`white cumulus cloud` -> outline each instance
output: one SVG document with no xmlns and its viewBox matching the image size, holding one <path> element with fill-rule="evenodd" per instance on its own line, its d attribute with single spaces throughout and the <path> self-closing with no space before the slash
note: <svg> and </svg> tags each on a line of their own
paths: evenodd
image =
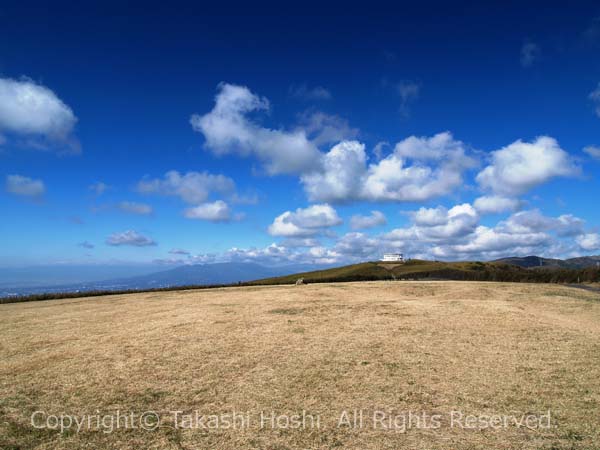
<svg viewBox="0 0 600 450">
<path fill-rule="evenodd" d="M 378 226 L 385 225 L 387 222 L 385 215 L 381 212 L 373 209 L 369 215 L 355 215 L 351 216 L 350 225 L 353 230 L 373 228 Z"/>
<path fill-rule="evenodd" d="M 297 260 L 297 254 L 293 252 L 287 247 L 273 243 L 263 248 L 253 248 L 243 249 L 234 247 L 225 252 L 223 259 L 227 261 L 246 262 L 254 262 L 269 265 L 273 265 L 285 263 L 296 262 Z"/>
<path fill-rule="evenodd" d="M 530 143 L 519 140 L 501 149 L 491 153 L 491 164 L 486 167 L 475 178 L 484 189 L 488 189 L 498 195 L 507 196 L 514 196 L 522 194 L 535 187 L 546 182 L 555 177 L 568 177 L 579 174 L 579 169 L 568 153 L 561 148 L 556 140 L 550 137 L 542 136 Z"/>
<path fill-rule="evenodd" d="M 542 214 L 540 210 L 535 209 L 533 210 L 522 211 L 512 215 L 506 220 L 499 223 L 497 228 L 508 233 L 521 234 L 535 232 L 543 232 L 552 231 L 561 236 L 574 236 L 582 234 L 585 223 L 583 220 L 570 214 L 562 215 L 558 217 L 549 217 Z"/>
<path fill-rule="evenodd" d="M 77 119 L 71 108 L 67 105 L 50 89 L 27 79 L 18 80 L 7 78 L 0 78 L 0 131 L 17 135 L 39 137 L 66 145 L 71 151 L 79 151 L 79 145 L 72 135 Z"/>
<path fill-rule="evenodd" d="M 492 227 L 480 225 L 473 232 L 457 242 L 438 241 L 431 251 L 434 256 L 452 259 L 491 259 L 514 255 L 520 256 L 533 255 L 551 255 L 556 254 L 563 257 L 573 252 L 573 242 L 579 239 L 584 229 L 584 221 L 572 215 L 562 215 L 558 217 L 549 217 L 544 215 L 538 210 L 529 210 L 516 213 Z"/>
<path fill-rule="evenodd" d="M 352 232 L 346 234 L 339 239 L 338 239 L 333 248 L 326 256 L 333 259 L 333 258 L 338 259 L 342 257 L 349 259 L 353 259 L 357 258 L 364 260 L 375 259 L 379 257 L 382 252 L 380 242 L 378 239 L 370 237 L 363 233 L 357 232 Z"/>
<path fill-rule="evenodd" d="M 321 158 L 322 170 L 304 175 L 301 179 L 309 199 L 315 201 L 342 202 L 360 198 L 363 180 L 366 172 L 366 162 L 365 145 L 356 141 L 345 141 L 336 145 Z"/>
<path fill-rule="evenodd" d="M 515 211 L 520 207 L 522 202 L 517 199 L 494 195 L 489 196 L 484 196 L 477 198 L 474 202 L 475 209 L 481 214 L 496 214 L 508 211 Z"/>
<path fill-rule="evenodd" d="M 577 237 L 576 240 L 579 245 L 583 250 L 590 251 L 596 250 L 600 249 L 600 234 L 596 233 L 588 233 Z"/>
<path fill-rule="evenodd" d="M 193 219 L 205 220 L 213 222 L 225 222 L 231 220 L 231 214 L 230 209 L 227 203 L 221 200 L 202 204 L 189 208 L 184 211 L 184 215 L 186 218 Z"/>
<path fill-rule="evenodd" d="M 304 208 L 298 208 L 295 212 L 287 211 L 275 218 L 272 224 L 269 226 L 268 231 L 272 236 L 295 237 L 302 237 L 313 236 L 321 232 L 325 229 L 331 227 L 341 224 L 342 220 L 331 206 L 327 204 L 317 204 Z"/>
<path fill-rule="evenodd" d="M 365 178 L 362 196 L 366 199 L 376 201 L 388 200 L 397 201 L 423 201 L 450 194 L 452 190 L 463 184 L 463 179 L 462 175 L 464 171 L 475 166 L 475 160 L 469 156 L 463 143 L 454 139 L 451 133 L 443 132 L 429 138 L 412 136 L 397 143 L 392 154 L 375 164 L 370 165 Z"/>
<path fill-rule="evenodd" d="M 458 259 L 480 259 L 487 260 L 506 256 L 540 254 L 544 255 L 555 254 L 563 256 L 574 253 L 574 243 L 584 232 L 584 221 L 572 215 L 563 215 L 556 217 L 545 216 L 538 210 L 523 211 L 515 213 L 493 226 L 481 226 L 479 213 L 472 205 L 465 203 L 448 209 L 442 206 L 435 208 L 422 208 L 411 213 L 412 225 L 395 229 L 380 236 L 383 248 L 394 249 L 416 256 L 427 258 Z"/>
<path fill-rule="evenodd" d="M 447 209 L 445 207 L 429 208 L 420 208 L 414 215 L 415 231 L 415 235 L 427 239 L 450 239 L 465 236 L 473 232 L 479 221 L 479 216 L 473 207 L 470 204 L 466 203 Z"/>
<path fill-rule="evenodd" d="M 463 172 L 475 166 L 475 160 L 467 154 L 464 144 L 454 139 L 450 133 L 444 132 L 429 138 L 412 136 L 396 144 L 392 153 L 383 159 L 367 166 L 367 158 L 364 145 L 356 141 L 345 141 L 338 144 L 322 157 L 320 170 L 302 176 L 301 180 L 310 201 L 345 202 L 357 200 L 378 201 L 423 201 L 448 194 L 463 183 Z"/>
<path fill-rule="evenodd" d="M 266 128 L 253 121 L 247 114 L 254 112 L 269 109 L 269 103 L 267 99 L 255 95 L 247 87 L 221 83 L 217 94 L 213 110 L 205 115 L 192 115 L 190 122 L 194 130 L 203 133 L 207 148 L 217 155 L 235 153 L 245 156 L 253 155 L 263 162 L 268 173 L 272 174 L 289 173 L 301 173 L 313 167 L 318 160 L 319 152 L 317 146 L 308 139 L 305 131 L 300 129 L 289 131 Z"/>
<path fill-rule="evenodd" d="M 441 245 L 445 248 L 452 245 L 456 245 L 466 241 L 474 234 L 479 223 L 479 216 L 471 204 L 465 203 L 449 208 L 441 206 L 434 208 L 422 208 L 410 214 L 413 222 L 411 226 L 396 229 L 382 235 L 381 239 L 386 249 L 391 250 L 395 249 L 414 256 L 431 257 L 435 247 Z"/>
<path fill-rule="evenodd" d="M 547 233 L 541 232 L 529 232 L 520 234 L 504 232 L 500 230 L 484 226 L 480 226 L 475 230 L 474 237 L 464 244 L 459 244 L 446 248 L 438 247 L 439 255 L 459 255 L 463 258 L 468 256 L 489 255 L 488 257 L 492 257 L 497 254 L 502 255 L 508 255 L 513 254 L 520 255 L 524 255 L 536 252 L 536 250 L 547 245 L 551 242 L 551 238 Z"/>
</svg>

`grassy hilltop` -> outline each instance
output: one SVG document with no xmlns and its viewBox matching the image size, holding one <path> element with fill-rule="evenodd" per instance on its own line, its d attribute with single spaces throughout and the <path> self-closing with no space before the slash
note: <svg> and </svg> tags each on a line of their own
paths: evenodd
<svg viewBox="0 0 600 450">
<path fill-rule="evenodd" d="M 571 269 L 551 268 L 546 269 L 538 268 L 534 270 L 501 262 L 450 262 L 415 260 L 410 260 L 404 263 L 368 262 L 324 270 L 296 274 L 259 280 L 251 283 L 263 285 L 272 284 L 287 284 L 292 283 L 302 277 L 306 283 L 361 281 L 421 279 L 484 281 L 532 282 L 563 283 L 593 282 L 600 280 L 600 270 L 593 268 L 575 270 Z"/>
</svg>

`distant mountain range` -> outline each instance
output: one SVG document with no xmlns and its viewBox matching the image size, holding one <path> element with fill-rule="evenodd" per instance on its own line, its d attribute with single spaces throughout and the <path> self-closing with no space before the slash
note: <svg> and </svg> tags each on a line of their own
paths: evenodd
<svg viewBox="0 0 600 450">
<path fill-rule="evenodd" d="M 515 257 L 511 257 L 498 259 L 491 262 L 504 263 L 519 266 L 525 268 L 537 269 L 538 268 L 551 268 L 574 269 L 583 269 L 593 267 L 598 267 L 600 264 L 600 255 L 595 256 L 586 256 L 567 259 L 566 260 L 545 258 L 537 256 Z"/>
<path fill-rule="evenodd" d="M 150 274 L 114 280 L 110 283 L 136 286 L 136 288 L 143 289 L 157 287 L 165 287 L 181 285 L 195 285 L 228 284 L 249 281 L 268 277 L 286 275 L 311 270 L 316 270 L 324 266 L 304 264 L 290 265 L 275 267 L 269 267 L 253 263 L 230 262 L 228 263 L 221 263 L 190 265 L 180 266 L 173 269 Z"/>
<path fill-rule="evenodd" d="M 22 281 L 11 283 L 5 279 L 0 285 L 0 297 L 46 293 L 91 291 L 96 290 L 121 290 L 148 289 L 190 285 L 208 285 L 231 284 L 265 278 L 281 276 L 296 273 L 322 269 L 330 266 L 303 264 L 298 264 L 275 267 L 264 266 L 256 263 L 232 262 L 228 263 L 201 264 L 179 266 L 172 269 L 127 277 L 99 280 L 90 277 L 90 281 L 73 283 L 41 283 L 37 285 L 30 282 L 28 286 Z M 48 279 L 44 276 L 43 281 Z"/>
<path fill-rule="evenodd" d="M 34 277 L 27 281 L 21 269 L 10 272 L 0 268 L 0 297 L 48 293 L 130 290 L 142 290 L 190 285 L 217 285 L 287 277 L 292 281 L 308 272 L 321 271 L 318 276 L 337 280 L 352 279 L 387 279 L 390 275 L 389 270 L 384 270 L 375 263 L 338 267 L 320 265 L 298 264 L 275 267 L 243 262 L 230 262 L 179 266 L 168 270 L 139 273 L 144 270 L 149 271 L 149 267 L 135 267 L 138 273 L 132 272 L 130 267 L 122 269 L 133 276 L 115 277 L 115 271 L 105 268 L 94 271 L 94 267 L 90 267 L 80 274 L 86 282 L 59 282 L 65 277 L 64 270 L 52 269 L 45 271 L 40 268 L 33 271 Z M 600 256 L 587 256 L 562 260 L 533 256 L 504 258 L 486 263 L 467 263 L 420 262 L 415 260 L 403 265 L 394 276 L 403 276 L 404 272 L 417 270 L 421 272 L 425 270 L 437 273 L 441 270 L 469 271 L 474 268 L 479 269 L 484 266 L 473 266 L 473 264 L 484 264 L 487 269 L 493 270 L 499 264 L 507 264 L 530 270 L 582 269 L 600 267 Z M 99 278 L 104 274 L 111 274 L 103 279 Z"/>
</svg>

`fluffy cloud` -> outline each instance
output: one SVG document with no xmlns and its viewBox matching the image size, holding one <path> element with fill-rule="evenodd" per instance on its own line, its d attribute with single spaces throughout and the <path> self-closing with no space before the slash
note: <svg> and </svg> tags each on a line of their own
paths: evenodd
<svg viewBox="0 0 600 450">
<path fill-rule="evenodd" d="M 408 227 L 395 229 L 380 236 L 382 244 L 381 248 L 386 251 L 400 251 L 413 257 L 422 258 L 440 257 L 437 247 L 442 246 L 443 250 L 447 250 L 450 246 L 459 244 L 468 241 L 474 234 L 477 228 L 479 217 L 474 208 L 469 204 L 465 203 L 448 209 L 442 206 L 435 208 L 422 208 L 410 214 L 412 221 L 412 225 Z"/>
<path fill-rule="evenodd" d="M 507 233 L 522 234 L 537 232 L 553 231 L 560 236 L 575 236 L 583 233 L 583 228 L 585 223 L 583 220 L 572 215 L 562 215 L 556 218 L 545 216 L 538 210 L 536 209 L 516 213 L 512 215 L 505 221 L 500 222 L 497 228 Z"/>
<path fill-rule="evenodd" d="M 164 265 L 174 265 L 179 266 L 184 265 L 205 264 L 218 262 L 222 262 L 222 258 L 217 258 L 217 255 L 213 254 L 205 254 L 193 255 L 189 253 L 174 253 L 182 257 L 177 257 L 161 258 L 153 260 L 153 263 Z M 173 254 L 170 250 L 169 254 Z"/>
<path fill-rule="evenodd" d="M 457 205 L 449 209 L 440 206 L 436 208 L 421 208 L 413 214 L 413 219 L 414 225 L 411 230 L 416 238 L 422 240 L 448 240 L 469 235 L 474 231 L 478 223 L 479 218 L 477 213 L 473 207 L 466 202 L 465 204 Z M 393 230 L 390 235 L 394 236 Z"/>
<path fill-rule="evenodd" d="M 217 94 L 213 110 L 205 115 L 192 115 L 190 122 L 194 130 L 203 133 L 207 148 L 217 155 L 236 153 L 244 156 L 253 155 L 263 162 L 268 174 L 291 173 L 301 173 L 313 167 L 319 156 L 318 148 L 308 138 L 304 130 L 287 131 L 264 128 L 246 116 L 252 112 L 270 109 L 268 100 L 255 95 L 247 87 L 221 83 Z"/>
<path fill-rule="evenodd" d="M 348 140 L 357 135 L 358 130 L 351 128 L 345 120 L 319 112 L 302 116 L 300 126 L 294 130 L 288 131 L 265 128 L 248 117 L 251 113 L 270 109 L 268 100 L 258 96 L 245 87 L 221 83 L 213 110 L 205 115 L 192 115 L 191 122 L 193 128 L 204 135 L 207 148 L 217 154 L 235 153 L 244 156 L 253 155 L 263 162 L 269 174 L 292 173 L 299 174 L 309 199 L 315 202 L 346 202 L 358 200 L 377 201 L 422 201 L 448 194 L 463 183 L 463 172 L 475 166 L 475 160 L 469 156 L 463 143 L 455 140 L 448 131 L 431 137 L 410 137 L 396 144 L 393 153 L 378 162 L 368 165 L 364 145 L 360 142 Z M 398 93 L 407 101 L 418 95 L 418 85 L 410 82 L 398 86 Z M 326 153 L 320 153 L 318 145 L 339 142 Z"/>
<path fill-rule="evenodd" d="M 477 160 L 462 142 L 455 140 L 450 132 L 440 133 L 431 137 L 412 136 L 397 143 L 390 154 L 383 158 L 383 141 L 376 146 L 377 159 L 369 163 L 364 144 L 351 139 L 359 133 L 343 119 L 318 112 L 301 116 L 301 124 L 295 130 L 269 129 L 256 122 L 250 114 L 270 109 L 268 100 L 253 93 L 246 87 L 222 83 L 219 87 L 213 110 L 204 115 L 193 115 L 191 121 L 193 128 L 204 135 L 207 148 L 217 154 L 235 153 L 244 156 L 253 155 L 262 161 L 269 174 L 291 173 L 298 174 L 310 202 L 339 203 L 358 201 L 421 202 L 448 195 L 465 184 L 464 173 L 477 165 Z M 580 169 L 552 137 L 542 136 L 531 142 L 517 141 L 490 154 L 491 163 L 476 176 L 479 185 L 488 193 L 476 200 L 475 207 L 482 214 L 517 210 L 522 205 L 516 197 L 555 177 L 578 175 Z M 394 86 L 404 100 L 416 98 L 419 90 L 417 84 L 407 82 Z M 320 152 L 318 146 L 335 143 L 328 152 Z M 204 193 L 192 202 L 197 204 L 207 201 Z M 155 190 L 152 186 L 143 185 L 141 190 Z"/>
<path fill-rule="evenodd" d="M 314 246 L 307 249 L 298 250 L 300 249 L 273 243 L 263 248 L 253 248 L 243 249 L 235 247 L 225 252 L 223 255 L 217 256 L 218 260 L 226 261 L 253 262 L 266 265 L 299 264 L 332 264 L 353 259 L 344 259 L 343 255 L 338 254 L 335 250 L 319 246 Z"/>
<path fill-rule="evenodd" d="M 328 264 L 339 263 L 343 261 L 349 261 L 353 259 L 344 259 L 343 255 L 338 254 L 335 250 L 319 246 L 312 246 L 307 249 L 300 249 L 274 243 L 262 248 L 250 248 L 244 249 L 234 247 L 220 255 L 215 256 L 215 260 L 222 261 L 251 262 L 267 265 L 298 264 Z"/>
<path fill-rule="evenodd" d="M 262 248 L 239 249 L 235 247 L 228 250 L 223 256 L 223 260 L 227 261 L 248 262 L 254 262 L 269 265 L 281 264 L 285 263 L 298 262 L 298 258 L 297 253 L 292 252 L 289 248 L 273 243 L 266 247 Z"/>
<path fill-rule="evenodd" d="M 571 215 L 564 215 L 557 217 L 551 217 L 545 216 L 537 210 L 519 212 L 512 215 L 506 220 L 500 222 L 494 227 L 478 226 L 473 234 L 468 236 L 463 242 L 448 244 L 440 241 L 432 250 L 434 256 L 455 259 L 490 259 L 513 255 L 529 255 L 533 254 L 564 257 L 575 252 L 572 240 L 579 241 L 583 232 L 584 221 Z"/>
<path fill-rule="evenodd" d="M 477 180 L 484 189 L 488 189 L 498 195 L 509 196 L 519 195 L 555 177 L 564 176 L 562 177 L 574 176 L 579 173 L 579 169 L 572 160 L 568 153 L 561 149 L 557 141 L 551 137 L 543 136 L 530 143 L 519 140 L 499 150 L 492 152 L 491 157 L 492 162 L 477 175 Z"/>
<path fill-rule="evenodd" d="M 595 104 L 595 111 L 597 116 L 600 117 L 600 83 L 599 83 L 596 89 L 590 93 L 589 97 Z"/>
<path fill-rule="evenodd" d="M 376 210 L 372 210 L 370 215 L 353 215 L 350 221 L 350 225 L 353 230 L 366 229 L 375 227 L 387 224 L 386 216 L 381 212 Z"/>
<path fill-rule="evenodd" d="M 223 200 L 218 200 L 214 202 L 201 204 L 197 206 L 189 208 L 184 211 L 184 217 L 191 219 L 196 219 L 205 220 L 213 222 L 225 222 L 231 220 L 231 215 L 229 207 Z"/>
<path fill-rule="evenodd" d="M 41 137 L 48 140 L 65 144 L 73 151 L 79 151 L 78 142 L 71 136 L 77 120 L 71 108 L 58 98 L 53 91 L 28 79 L 17 80 L 6 78 L 0 78 L 0 131 L 26 136 Z"/>
<path fill-rule="evenodd" d="M 583 220 L 570 215 L 547 217 L 537 210 L 519 212 L 493 226 L 484 226 L 479 223 L 479 217 L 473 205 L 465 203 L 453 207 L 421 208 L 410 214 L 411 224 L 404 228 L 397 228 L 391 232 L 372 236 L 359 232 L 350 232 L 340 237 L 328 236 L 334 241 L 328 245 L 324 245 L 313 237 L 328 226 L 338 222 L 330 212 L 320 215 L 306 209 L 282 215 L 285 220 L 275 221 L 273 226 L 283 227 L 284 240 L 266 247 L 245 249 L 234 248 L 222 254 L 210 256 L 210 261 L 252 261 L 264 264 L 308 263 L 317 264 L 343 264 L 378 259 L 386 251 L 398 251 L 415 258 L 458 260 L 488 260 L 515 255 L 524 256 L 534 254 L 551 257 L 577 256 L 582 250 L 589 251 L 600 248 L 600 234 L 583 232 Z M 285 234 L 302 234 L 288 238 Z M 207 254 L 199 257 L 208 258 Z"/>
<path fill-rule="evenodd" d="M 398 250 L 416 257 L 451 259 L 481 259 L 485 260 L 514 255 L 540 254 L 549 256 L 556 255 L 563 256 L 575 253 L 574 242 L 584 234 L 584 221 L 572 215 L 562 215 L 558 217 L 546 217 L 538 210 L 520 211 L 491 227 L 480 225 L 478 211 L 468 203 L 448 209 L 441 206 L 434 208 L 422 208 L 410 214 L 412 221 L 410 226 L 393 230 L 380 236 L 381 248 L 388 250 Z"/>
<path fill-rule="evenodd" d="M 323 231 L 323 229 L 341 224 L 342 220 L 331 206 L 327 204 L 316 204 L 304 209 L 298 208 L 295 212 L 287 211 L 275 218 L 274 222 L 269 226 L 268 231 L 272 236 L 295 237 L 302 237 L 313 236 Z"/>
<path fill-rule="evenodd" d="M 45 192 L 45 186 L 43 180 L 35 180 L 31 178 L 19 175 L 8 175 L 6 178 L 6 191 L 16 195 L 35 198 L 43 196 Z"/>
<path fill-rule="evenodd" d="M 77 244 L 78 246 L 87 249 L 92 249 L 95 247 L 94 244 L 91 243 L 87 241 L 84 241 Z"/>
<path fill-rule="evenodd" d="M 428 208 L 422 207 L 417 211 L 412 213 L 412 218 L 414 223 L 418 226 L 433 227 L 446 224 L 448 220 L 448 211 L 446 207 L 439 206 L 435 208 Z"/>
<path fill-rule="evenodd" d="M 136 187 L 139 192 L 148 194 L 153 193 L 170 196 L 176 196 L 180 198 L 185 202 L 191 204 L 199 204 L 205 202 L 212 192 L 223 194 L 233 194 L 235 190 L 235 184 L 232 179 L 223 175 L 214 175 L 207 172 L 189 172 L 182 174 L 174 170 L 166 173 L 163 178 L 149 179 L 147 178 L 140 181 Z"/>
<path fill-rule="evenodd" d="M 334 257 L 355 258 L 363 260 L 378 258 L 381 253 L 381 245 L 379 240 L 358 232 L 354 232 L 346 234 L 339 239 L 334 246 L 331 253 L 325 255 L 330 258 Z"/>
<path fill-rule="evenodd" d="M 305 175 L 301 179 L 310 201 L 318 201 L 341 202 L 360 198 L 363 180 L 366 170 L 366 161 L 365 146 L 357 141 L 345 141 L 336 145 L 321 158 L 322 170 Z"/>
<path fill-rule="evenodd" d="M 280 245 L 291 248 L 300 248 L 302 247 L 307 248 L 318 247 L 322 244 L 316 239 L 311 237 L 289 237 L 280 242 Z"/>
<path fill-rule="evenodd" d="M 594 233 L 590 233 L 577 236 L 576 241 L 583 250 L 590 251 L 596 250 L 600 249 L 600 234 Z"/>
<path fill-rule="evenodd" d="M 588 146 L 584 148 L 583 151 L 593 158 L 598 159 L 600 159 L 600 147 L 594 146 Z"/>
<path fill-rule="evenodd" d="M 147 215 L 152 214 L 153 210 L 151 206 L 143 203 L 132 202 L 126 201 L 122 201 L 124 202 L 119 203 L 118 208 L 123 211 L 128 213 L 142 215 Z"/>
<path fill-rule="evenodd" d="M 155 241 L 150 238 L 132 230 L 128 230 L 120 233 L 114 233 L 107 238 L 106 244 L 112 246 L 134 246 L 136 247 L 153 246 L 157 245 Z"/>
<path fill-rule="evenodd" d="M 514 233 L 504 232 L 500 230 L 483 226 L 479 226 L 475 231 L 473 238 L 463 244 L 459 244 L 451 246 L 439 246 L 434 249 L 434 253 L 440 256 L 466 258 L 472 257 L 485 259 L 497 256 L 515 254 L 522 255 L 534 253 L 551 243 L 551 237 L 547 234 L 542 232 Z"/>
<path fill-rule="evenodd" d="M 329 90 L 321 86 L 310 88 L 305 84 L 302 84 L 298 86 L 292 86 L 290 89 L 290 95 L 296 98 L 307 101 L 311 101 L 330 100 L 332 96 Z"/>
<path fill-rule="evenodd" d="M 508 211 L 514 211 L 521 206 L 522 202 L 517 199 L 493 195 L 491 196 L 483 196 L 476 199 L 474 203 L 475 209 L 481 214 L 496 214 Z"/>
<path fill-rule="evenodd" d="M 232 179 L 223 175 L 214 175 L 207 172 L 190 172 L 182 174 L 176 171 L 168 171 L 163 178 L 151 179 L 146 178 L 140 181 L 137 186 L 138 193 L 155 193 L 163 195 L 178 197 L 185 202 L 194 206 L 184 210 L 183 214 L 185 218 L 204 220 L 215 222 L 226 222 L 232 220 L 232 214 L 229 204 L 223 200 L 206 201 L 215 193 L 227 196 L 231 202 L 240 203 L 247 203 L 256 202 L 255 198 L 240 196 L 236 193 L 235 183 Z M 243 215 L 238 213 L 234 218 L 241 219 Z"/>
<path fill-rule="evenodd" d="M 465 170 L 474 166 L 475 160 L 466 154 L 466 150 L 462 142 L 454 140 L 450 133 L 444 132 L 429 138 L 410 137 L 396 144 L 393 153 L 375 164 L 366 165 L 367 158 L 364 145 L 356 141 L 345 141 L 335 146 L 322 157 L 320 170 L 303 176 L 301 179 L 309 198 L 313 201 L 344 202 L 355 200 L 382 201 L 424 201 L 438 196 L 447 195 L 463 182 L 462 174 Z"/>
<path fill-rule="evenodd" d="M 520 61 L 523 68 L 528 68 L 534 65 L 534 63 L 538 61 L 541 55 L 541 51 L 540 46 L 532 42 L 526 42 L 521 48 L 520 57 Z"/>
<path fill-rule="evenodd" d="M 336 239 L 331 246 L 324 246 L 313 239 L 295 237 L 298 245 L 273 244 L 267 251 L 279 261 L 317 263 L 347 263 L 377 259 L 386 251 L 400 251 L 413 257 L 455 259 L 490 259 L 513 254 L 528 254 L 548 252 L 552 246 L 557 247 L 556 237 L 568 230 L 575 232 L 581 224 L 578 218 L 563 216 L 556 218 L 545 218 L 535 211 L 528 215 L 515 215 L 494 227 L 480 226 L 477 211 L 469 204 L 461 204 L 453 207 L 421 208 L 410 215 L 412 223 L 409 227 L 396 229 L 391 232 L 376 236 L 371 236 L 358 232 L 350 232 Z M 266 249 L 236 250 L 228 255 L 257 261 L 274 260 L 265 256 Z M 287 229 L 293 233 L 298 232 L 298 225 Z"/>
<path fill-rule="evenodd" d="M 377 201 L 385 200 L 404 201 L 423 201 L 440 196 L 447 195 L 456 187 L 463 183 L 462 173 L 467 169 L 474 167 L 475 163 L 474 159 L 466 155 L 466 150 L 463 143 L 454 139 L 450 133 L 444 132 L 429 138 L 412 136 L 396 144 L 393 153 L 376 164 L 370 165 L 364 181 L 363 196 L 367 199 Z"/>
</svg>

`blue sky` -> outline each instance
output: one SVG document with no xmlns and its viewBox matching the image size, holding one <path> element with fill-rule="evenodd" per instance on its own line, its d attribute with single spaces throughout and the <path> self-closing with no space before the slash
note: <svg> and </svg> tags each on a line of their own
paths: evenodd
<svg viewBox="0 0 600 450">
<path fill-rule="evenodd" d="M 78 9 L 66 4 L 53 6 L 4 2 L 0 8 L 0 206 L 0 266 L 70 263 L 162 262 L 166 264 L 235 260 L 280 264 L 291 262 L 348 262 L 374 258 L 384 251 L 401 251 L 410 256 L 444 259 L 490 259 L 507 255 L 532 253 L 560 257 L 600 253 L 600 214 L 594 206 L 600 171 L 600 7 L 592 2 L 576 2 L 560 9 L 541 2 L 451 5 L 444 3 L 345 5 L 302 4 L 302 10 L 270 5 L 140 7 L 106 3 Z"/>
</svg>

